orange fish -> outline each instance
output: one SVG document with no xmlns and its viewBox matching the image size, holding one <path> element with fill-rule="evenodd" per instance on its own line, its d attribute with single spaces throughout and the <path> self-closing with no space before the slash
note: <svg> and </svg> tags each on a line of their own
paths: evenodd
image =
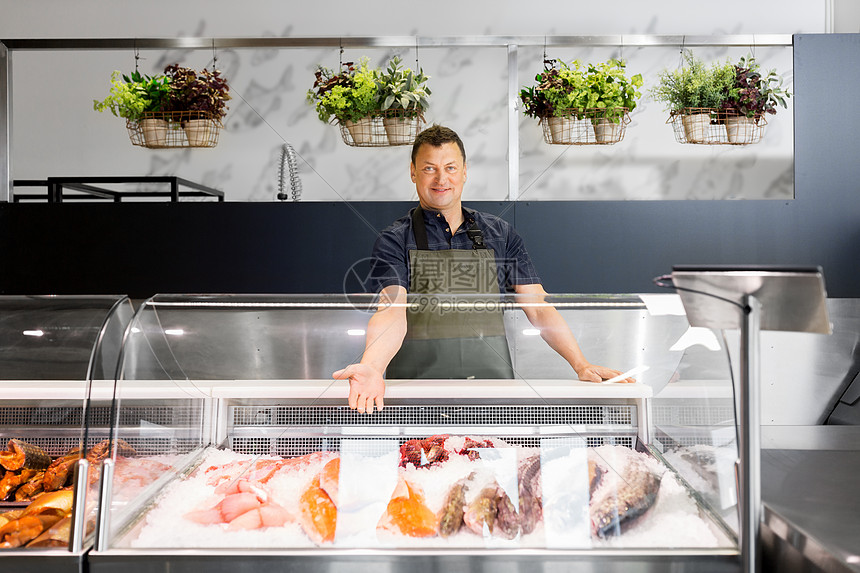
<svg viewBox="0 0 860 573">
<path fill-rule="evenodd" d="M 340 458 L 335 458 L 326 463 L 320 474 L 320 487 L 325 491 L 336 506 L 338 505 L 338 490 L 339 482 Z"/>
<path fill-rule="evenodd" d="M 377 527 L 398 533 L 414 537 L 428 537 L 437 535 L 438 523 L 437 517 L 425 504 L 423 494 L 419 489 L 415 489 L 407 482 L 401 479 L 395 489 L 386 511 L 383 515 Z"/>
<path fill-rule="evenodd" d="M 299 521 L 308 536 L 316 543 L 330 542 L 334 540 L 337 516 L 337 508 L 329 495 L 320 486 L 320 476 L 316 476 L 311 482 L 299 499 L 300 513 Z"/>
</svg>

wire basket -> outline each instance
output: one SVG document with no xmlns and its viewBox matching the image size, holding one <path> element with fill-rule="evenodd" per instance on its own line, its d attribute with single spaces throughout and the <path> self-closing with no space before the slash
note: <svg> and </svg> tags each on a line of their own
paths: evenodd
<svg viewBox="0 0 860 573">
<path fill-rule="evenodd" d="M 626 127 L 630 122 L 629 114 L 627 108 L 593 108 L 586 109 L 577 108 L 566 110 L 565 117 L 557 117 L 541 118 L 545 143 L 551 144 L 576 145 L 611 145 L 622 141 L 626 131 Z"/>
<path fill-rule="evenodd" d="M 195 111 L 177 111 L 173 112 L 145 112 L 140 120 L 127 120 L 127 127 L 132 144 L 152 149 L 195 147 L 204 148 L 209 148 L 217 146 L 220 130 L 223 126 L 220 121 L 209 112 Z"/>
<path fill-rule="evenodd" d="M 423 123 L 423 117 L 401 109 L 389 109 L 353 122 L 348 120 L 339 124 L 343 140 L 346 145 L 356 147 L 374 147 L 412 145 Z"/>
<path fill-rule="evenodd" d="M 729 113 L 725 110 L 712 108 L 685 108 L 680 112 L 672 112 L 667 122 L 672 124 L 676 142 L 684 144 L 726 145 L 747 145 L 759 142 L 763 134 L 764 127 L 767 123 L 764 117 L 750 118 Z"/>
</svg>

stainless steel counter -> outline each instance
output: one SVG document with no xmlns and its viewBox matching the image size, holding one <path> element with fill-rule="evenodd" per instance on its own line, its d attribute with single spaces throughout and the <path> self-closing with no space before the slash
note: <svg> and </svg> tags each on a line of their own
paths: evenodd
<svg viewBox="0 0 860 573">
<path fill-rule="evenodd" d="M 818 571 L 855 573 L 860 572 L 860 471 L 860 426 L 827 426 L 797 427 L 772 426 L 763 428 L 762 473 L 763 525 L 763 571 Z"/>
</svg>

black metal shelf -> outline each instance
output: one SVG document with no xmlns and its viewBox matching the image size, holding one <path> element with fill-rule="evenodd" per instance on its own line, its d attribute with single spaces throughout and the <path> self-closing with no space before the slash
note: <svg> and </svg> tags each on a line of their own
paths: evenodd
<svg viewBox="0 0 860 573">
<path fill-rule="evenodd" d="M 135 197 L 169 197 L 171 202 L 178 202 L 180 197 L 216 197 L 218 202 L 224 202 L 224 192 L 219 190 L 175 176 L 107 176 L 81 177 L 52 177 L 42 180 L 13 180 L 13 187 L 47 187 L 47 193 L 32 194 L 28 193 L 13 193 L 13 202 L 36 200 L 46 201 L 50 203 L 60 203 L 66 200 L 80 200 L 105 199 L 120 203 L 124 198 Z M 105 185 L 117 185 L 135 183 L 169 184 L 169 190 L 120 190 L 103 187 Z M 81 195 L 64 195 L 64 190 L 72 190 L 84 193 Z"/>
</svg>

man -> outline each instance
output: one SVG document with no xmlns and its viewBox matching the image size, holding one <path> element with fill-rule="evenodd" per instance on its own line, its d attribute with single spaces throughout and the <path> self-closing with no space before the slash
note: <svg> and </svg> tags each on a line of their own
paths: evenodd
<svg viewBox="0 0 860 573">
<path fill-rule="evenodd" d="M 497 294 L 509 288 L 519 295 L 533 295 L 529 301 L 541 302 L 545 293 L 521 239 L 510 225 L 498 217 L 464 208 L 460 200 L 467 174 L 464 144 L 452 129 L 435 125 L 418 134 L 413 146 L 409 173 L 419 196 L 419 206 L 382 232 L 374 247 L 374 267 L 371 273 L 371 290 L 381 294 L 380 306 L 368 322 L 365 351 L 360 362 L 333 373 L 333 378 L 350 380 L 349 406 L 361 412 L 372 412 L 374 403 L 380 411 L 384 407 L 384 372 L 391 378 L 513 378 L 500 312 L 446 314 L 407 306 L 407 293 Z M 581 381 L 599 382 L 619 375 L 620 371 L 589 364 L 563 318 L 553 306 L 540 304 L 522 307 L 531 324 L 540 330 L 542 338 L 571 365 Z M 471 269 L 464 288 L 463 273 L 454 278 L 454 269 Z"/>
</svg>

